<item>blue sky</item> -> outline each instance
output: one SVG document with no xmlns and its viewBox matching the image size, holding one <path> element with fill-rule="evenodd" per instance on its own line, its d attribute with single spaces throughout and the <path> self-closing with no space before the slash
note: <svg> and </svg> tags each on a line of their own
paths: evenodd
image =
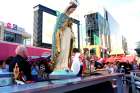
<svg viewBox="0 0 140 93">
<path fill-rule="evenodd" d="M 100 7 L 105 7 L 110 13 L 118 23 L 120 27 L 120 30 L 125 37 L 126 37 L 128 42 L 129 48 L 134 48 L 135 46 L 135 42 L 140 40 L 140 26 L 139 28 L 140 20 L 140 0 L 79 0 L 80 3 L 79 7 L 72 16 L 73 16 L 81 21 L 85 20 L 84 19 L 83 16 L 87 13 L 97 11 L 102 11 L 102 8 Z M 9 22 L 14 23 L 26 29 L 27 32 L 32 33 L 33 31 L 33 6 L 37 5 L 39 3 L 54 9 L 57 10 L 62 11 L 60 12 L 64 11 L 64 9 L 68 4 L 69 0 L 0 0 L 0 21 Z"/>
</svg>

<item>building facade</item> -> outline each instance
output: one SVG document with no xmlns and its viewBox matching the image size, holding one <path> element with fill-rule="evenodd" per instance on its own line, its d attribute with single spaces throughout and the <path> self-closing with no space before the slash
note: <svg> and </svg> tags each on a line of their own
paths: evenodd
<svg viewBox="0 0 140 93">
<path fill-rule="evenodd" d="M 122 37 L 122 49 L 123 49 L 125 54 L 128 54 L 128 49 L 127 40 L 123 35 Z"/>
<path fill-rule="evenodd" d="M 119 24 L 118 23 L 114 18 L 109 12 L 105 10 L 106 16 L 107 14 L 107 19 L 109 24 L 110 34 L 111 45 L 111 49 L 110 54 L 112 54 L 112 52 L 115 53 L 114 51 L 117 51 L 118 54 L 120 51 L 120 55 L 121 53 L 126 54 L 128 49 L 127 48 L 127 43 L 126 39 L 122 34 L 120 30 Z"/>
<path fill-rule="evenodd" d="M 97 13 L 92 13 L 85 16 L 86 26 L 86 37 L 87 35 L 86 44 L 89 48 L 90 46 L 91 51 L 90 52 L 97 55 L 99 57 L 106 57 L 108 52 L 108 50 L 109 52 L 111 48 L 110 35 L 110 31 L 108 22 L 106 18 L 100 15 L 100 13 L 96 12 Z"/>
<path fill-rule="evenodd" d="M 51 49 L 52 47 L 52 36 L 54 29 L 56 21 L 57 20 L 53 20 L 57 18 L 58 15 L 59 17 L 60 12 L 47 7 L 39 4 L 40 5 L 35 6 L 34 9 L 34 23 L 33 38 L 33 45 L 37 47 L 43 47 Z M 76 48 L 79 48 L 80 50 L 80 31 L 79 24 L 80 26 L 80 21 L 73 18 L 72 17 L 73 25 L 73 31 L 75 36 L 75 40 L 76 44 L 75 43 Z"/>
<path fill-rule="evenodd" d="M 25 44 L 26 46 L 26 44 L 30 45 L 31 43 L 31 35 L 29 33 L 25 32 L 25 30 L 24 29 L 20 27 L 15 24 L 9 23 L 5 23 L 0 21 L 0 40 L 2 41 L 6 41 L 16 43 Z"/>
</svg>

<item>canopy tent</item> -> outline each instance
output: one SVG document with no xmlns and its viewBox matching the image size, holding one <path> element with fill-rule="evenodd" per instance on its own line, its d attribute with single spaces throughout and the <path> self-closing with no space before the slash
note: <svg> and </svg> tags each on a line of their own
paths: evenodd
<svg viewBox="0 0 140 93">
<path fill-rule="evenodd" d="M 108 57 L 110 58 L 106 58 L 105 63 L 110 62 L 114 62 L 115 60 L 115 58 L 113 57 Z"/>
<path fill-rule="evenodd" d="M 136 56 L 129 55 L 125 55 L 127 56 L 122 57 L 121 62 L 131 62 L 136 61 Z"/>
<path fill-rule="evenodd" d="M 122 50 L 124 49 L 114 49 L 116 50 L 112 50 L 110 54 L 111 55 L 125 55 L 124 51 Z"/>
<path fill-rule="evenodd" d="M 97 62 L 101 63 L 105 63 L 107 58 L 98 58 Z"/>
<path fill-rule="evenodd" d="M 128 55 L 124 56 L 112 56 L 108 58 L 106 58 L 105 63 L 108 62 L 117 62 L 115 61 L 124 62 L 129 62 L 130 63 L 136 61 L 136 57 L 131 55 Z"/>
</svg>

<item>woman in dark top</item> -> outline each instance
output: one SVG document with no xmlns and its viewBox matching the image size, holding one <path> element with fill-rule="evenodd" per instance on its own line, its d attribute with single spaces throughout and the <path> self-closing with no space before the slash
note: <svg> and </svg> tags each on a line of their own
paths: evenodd
<svg viewBox="0 0 140 93">
<path fill-rule="evenodd" d="M 18 77 L 24 77 L 24 79 L 22 78 L 22 80 L 21 81 L 29 81 L 29 80 L 32 80 L 32 76 L 31 76 L 31 67 L 30 64 L 26 61 L 26 58 L 27 58 L 27 50 L 25 46 L 19 46 L 16 48 L 16 56 L 13 58 L 12 62 L 10 63 L 10 65 L 9 65 L 9 71 L 14 73 L 14 76 L 19 76 L 15 78 L 15 77 L 13 78 L 18 79 L 18 80 L 21 79 L 21 78 L 18 78 Z M 19 68 L 19 72 L 18 71 L 17 68 Z M 20 76 L 21 74 L 22 76 Z M 17 75 L 17 74 L 19 74 Z"/>
</svg>

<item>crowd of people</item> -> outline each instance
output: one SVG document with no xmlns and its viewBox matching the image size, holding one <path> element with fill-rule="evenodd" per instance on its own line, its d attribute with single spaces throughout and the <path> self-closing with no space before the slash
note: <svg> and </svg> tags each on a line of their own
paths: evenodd
<svg viewBox="0 0 140 93">
<path fill-rule="evenodd" d="M 80 76 L 84 75 L 85 74 L 94 72 L 97 69 L 103 69 L 107 71 L 107 72 L 111 74 L 112 73 L 126 73 L 126 74 L 130 72 L 131 70 L 135 70 L 139 69 L 139 66 L 136 61 L 130 63 L 129 60 L 126 62 L 119 62 L 119 61 L 103 63 L 105 62 L 99 62 L 99 59 L 95 54 L 89 55 L 89 50 L 84 48 L 83 53 L 77 48 L 74 48 L 72 53 L 71 60 L 71 64 L 68 65 L 69 69 L 64 69 L 66 70 L 74 73 L 75 75 Z M 21 46 L 21 45 L 17 47 L 15 51 L 16 52 L 16 56 L 14 57 L 9 57 L 3 62 L 2 67 L 5 71 L 9 71 L 13 73 L 14 74 L 13 77 L 14 80 L 19 80 L 25 82 L 31 81 L 33 80 L 32 73 L 32 68 L 31 64 L 27 61 L 28 53 L 27 48 L 25 46 Z"/>
<path fill-rule="evenodd" d="M 44 74 L 42 75 L 43 72 L 51 73 L 52 72 L 52 68 L 50 68 L 50 56 L 48 60 L 47 58 L 49 57 L 43 58 L 45 57 L 41 57 L 33 59 L 34 60 L 32 63 L 32 60 L 28 60 L 31 58 L 28 56 L 28 48 L 27 50 L 26 46 L 22 45 L 19 45 L 15 50 L 15 54 L 16 54 L 15 56 L 11 56 L 9 57 L 4 61 L 3 62 L 2 67 L 2 71 L 6 72 L 10 72 L 13 73 L 13 78 L 12 76 L 14 83 L 18 83 L 14 81 L 22 81 L 24 83 L 28 83 L 36 81 L 38 81 L 36 77 L 36 80 L 34 76 L 39 76 L 43 78 L 44 78 L 43 76 Z M 47 67 L 47 72 L 46 70 Z M 45 75 L 47 75 L 46 73 Z M 46 77 L 47 79 L 47 76 Z"/>
<path fill-rule="evenodd" d="M 129 63 L 123 64 L 120 62 L 115 62 L 111 63 L 107 62 L 108 63 L 101 62 L 97 59 L 100 59 L 93 53 L 88 53 L 90 52 L 87 47 L 83 49 L 83 52 L 76 48 L 73 48 L 74 46 L 75 37 L 73 31 L 72 26 L 73 20 L 70 16 L 76 9 L 78 5 L 78 4 L 77 0 L 72 0 L 69 4 L 69 5 L 65 10 L 65 11 L 58 16 L 52 38 L 51 60 L 51 64 L 48 65 L 47 68 L 51 68 L 51 70 L 55 72 L 60 71 L 72 72 L 74 76 L 75 75 L 80 76 L 87 73 L 91 73 L 95 71 L 97 69 L 104 69 L 110 73 L 118 72 L 123 73 L 128 73 L 130 70 L 137 69 L 137 65 L 136 62 Z M 13 78 L 16 80 L 20 80 L 24 82 L 28 81 L 32 81 L 32 67 L 27 60 L 28 55 L 27 54 L 27 48 L 24 46 L 18 46 L 16 49 L 16 56 L 14 57 L 9 57 L 3 64 L 3 68 L 7 69 L 7 71 L 13 72 L 14 76 Z M 41 68 L 43 68 L 44 70 L 44 68 L 43 64 Z M 36 69 L 38 69 L 35 65 Z"/>
<path fill-rule="evenodd" d="M 138 63 L 137 64 L 137 60 L 129 61 L 128 59 L 126 62 L 122 62 L 115 60 L 117 61 L 111 62 L 104 62 L 103 60 L 101 63 L 99 59 L 101 58 L 98 58 L 95 54 L 89 55 L 89 51 L 86 47 L 83 51 L 85 51 L 78 57 L 83 60 L 81 60 L 81 61 L 83 69 L 82 71 L 84 71 L 81 73 L 85 73 L 89 72 L 87 73 L 94 71 L 92 70 L 100 69 L 104 69 L 105 70 L 109 73 L 123 73 L 128 74 L 131 72 L 129 71 L 135 70 L 139 70 L 140 67 Z M 91 71 L 88 72 L 88 70 L 89 70 Z M 93 69 L 92 68 L 93 66 Z"/>
<path fill-rule="evenodd" d="M 138 65 L 136 60 L 132 62 L 129 62 L 129 60 L 126 62 L 121 62 L 117 61 L 112 63 L 111 62 L 107 62 L 104 67 L 107 68 L 105 69 L 109 71 L 108 72 L 112 73 L 116 72 L 129 74 L 130 72 L 130 71 L 134 70 L 138 70 L 139 68 L 139 63 Z"/>
</svg>

